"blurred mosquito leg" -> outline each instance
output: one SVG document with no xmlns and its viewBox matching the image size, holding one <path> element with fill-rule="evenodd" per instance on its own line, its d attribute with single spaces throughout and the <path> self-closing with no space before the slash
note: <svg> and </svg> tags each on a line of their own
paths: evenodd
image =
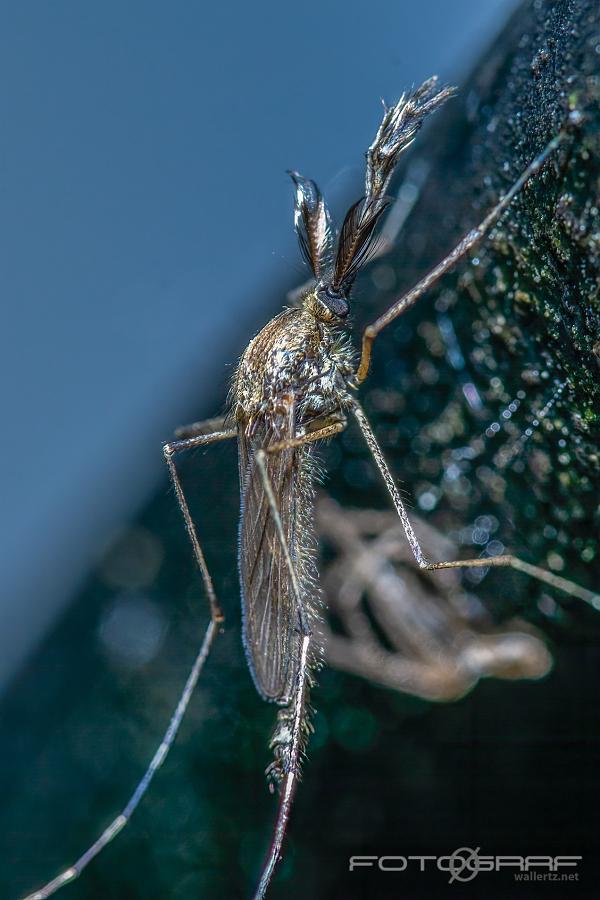
<svg viewBox="0 0 600 900">
<path fill-rule="evenodd" d="M 420 568 L 427 568 L 429 565 L 414 531 L 397 487 L 367 418 L 360 404 L 352 397 L 350 408 L 354 415 L 385 483 L 403 527 L 409 544 L 416 560 Z"/>
<path fill-rule="evenodd" d="M 180 426 L 175 429 L 175 435 L 177 439 L 182 439 L 191 438 L 203 435 L 207 436 L 216 433 L 221 433 L 226 430 L 225 426 L 226 420 L 226 416 L 222 416 L 199 421 L 186 425 Z"/>
<path fill-rule="evenodd" d="M 79 858 L 75 863 L 41 888 L 28 895 L 24 900 L 45 900 L 65 885 L 78 877 L 85 868 L 126 825 L 148 788 L 156 772 L 164 761 L 174 741 L 205 662 L 209 654 L 223 619 L 211 579 L 172 457 L 176 452 L 236 436 L 236 432 L 221 431 L 187 440 L 166 444 L 163 449 L 178 501 L 201 573 L 210 604 L 211 620 L 206 629 L 202 642 L 166 731 L 145 773 L 122 811 Z"/>
<path fill-rule="evenodd" d="M 596 610 L 600 610 L 600 595 L 577 584 L 540 567 L 527 562 L 513 555 L 501 555 L 492 557 L 483 557 L 472 559 L 432 563 L 426 567 L 430 570 L 437 570 L 455 568 L 467 568 L 510 567 L 571 596 L 591 604 Z"/>
<path fill-rule="evenodd" d="M 359 385 L 365 380 L 369 373 L 372 346 L 377 336 L 394 320 L 407 310 L 472 248 L 476 246 L 505 211 L 529 179 L 538 171 L 549 156 L 559 145 L 562 136 L 557 136 L 549 142 L 545 149 L 530 163 L 510 188 L 477 227 L 468 232 L 450 252 L 447 256 L 443 259 L 412 288 L 398 299 L 393 305 L 374 322 L 367 326 L 363 334 L 361 359 L 356 374 L 356 381 Z"/>
<path fill-rule="evenodd" d="M 308 653 L 310 637 L 307 633 L 301 636 L 299 663 L 296 688 L 293 700 L 294 709 L 289 748 L 286 758 L 286 768 L 281 785 L 276 820 L 271 844 L 263 866 L 258 886 L 253 900 L 263 900 L 281 856 L 281 851 L 289 820 L 293 800 L 299 777 L 299 764 L 303 743 L 303 732 L 306 715 L 306 697 L 308 678 Z"/>
</svg>

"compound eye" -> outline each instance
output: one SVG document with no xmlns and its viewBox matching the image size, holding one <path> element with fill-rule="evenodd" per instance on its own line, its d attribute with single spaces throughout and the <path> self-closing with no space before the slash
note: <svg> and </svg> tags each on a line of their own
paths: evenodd
<svg viewBox="0 0 600 900">
<path fill-rule="evenodd" d="M 335 290 L 329 286 L 319 292 L 319 297 L 337 318 L 344 319 L 348 316 L 349 310 L 349 303 L 342 293 Z"/>
</svg>

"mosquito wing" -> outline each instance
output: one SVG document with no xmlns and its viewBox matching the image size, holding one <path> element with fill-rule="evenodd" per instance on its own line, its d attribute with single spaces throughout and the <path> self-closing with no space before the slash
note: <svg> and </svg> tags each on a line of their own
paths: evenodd
<svg viewBox="0 0 600 900">
<path fill-rule="evenodd" d="M 250 670 L 258 691 L 266 699 L 282 703 L 288 702 L 293 689 L 296 663 L 296 643 L 298 638 L 299 614 L 288 568 L 255 455 L 256 450 L 292 438 L 295 432 L 294 407 L 290 402 L 288 411 L 274 419 L 265 418 L 247 429 L 240 425 L 239 446 L 241 501 L 239 560 L 243 621 L 243 639 Z M 298 562 L 298 520 L 300 497 L 301 457 L 307 451 L 295 448 L 266 454 L 266 466 L 277 504 L 292 563 Z"/>
</svg>

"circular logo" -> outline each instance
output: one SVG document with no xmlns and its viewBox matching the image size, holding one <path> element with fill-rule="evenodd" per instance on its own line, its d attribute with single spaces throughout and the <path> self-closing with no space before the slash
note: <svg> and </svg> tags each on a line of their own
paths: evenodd
<svg viewBox="0 0 600 900">
<path fill-rule="evenodd" d="M 461 847 L 454 851 L 452 855 L 447 857 L 448 863 L 448 870 L 450 874 L 449 883 L 456 881 L 461 882 L 467 882 L 475 878 L 480 869 L 480 864 L 478 855 L 480 847 L 473 849 L 466 847 Z"/>
</svg>

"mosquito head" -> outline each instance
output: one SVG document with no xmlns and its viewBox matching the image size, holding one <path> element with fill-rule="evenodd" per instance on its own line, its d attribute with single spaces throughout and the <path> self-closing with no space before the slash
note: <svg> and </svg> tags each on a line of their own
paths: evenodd
<svg viewBox="0 0 600 900">
<path fill-rule="evenodd" d="M 350 308 L 347 296 L 342 292 L 335 291 L 330 284 L 319 283 L 305 294 L 302 305 L 317 320 L 328 325 L 334 326 L 342 324 L 348 316 Z"/>
<path fill-rule="evenodd" d="M 348 315 L 350 307 L 347 296 L 340 290 L 335 289 L 332 285 L 318 285 L 316 291 L 317 300 L 331 313 L 332 317 L 336 319 L 345 320 Z"/>
</svg>

